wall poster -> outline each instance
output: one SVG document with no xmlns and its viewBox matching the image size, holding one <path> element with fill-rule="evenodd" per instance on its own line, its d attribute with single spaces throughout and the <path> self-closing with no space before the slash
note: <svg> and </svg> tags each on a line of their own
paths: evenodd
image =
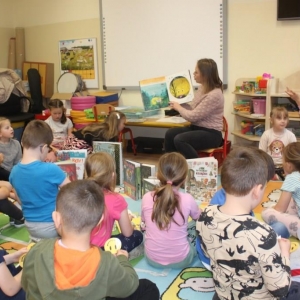
<svg viewBox="0 0 300 300">
<path fill-rule="evenodd" d="M 68 72 L 80 75 L 85 84 L 87 88 L 98 88 L 98 74 L 97 51 L 96 38 L 86 38 L 82 39 L 63 40 L 59 41 L 59 45 L 60 69 L 61 74 Z"/>
</svg>

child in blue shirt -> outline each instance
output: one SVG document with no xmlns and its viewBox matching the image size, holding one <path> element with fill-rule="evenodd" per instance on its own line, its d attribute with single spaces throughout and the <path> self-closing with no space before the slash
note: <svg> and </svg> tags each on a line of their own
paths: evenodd
<svg viewBox="0 0 300 300">
<path fill-rule="evenodd" d="M 16 193 L 15 193 L 21 204 L 26 226 L 32 239 L 35 240 L 54 237 L 58 237 L 52 217 L 52 213 L 55 209 L 55 202 L 59 187 L 60 187 L 70 182 L 65 173 L 55 164 L 44 162 L 50 148 L 53 138 L 53 134 L 51 129 L 48 124 L 40 120 L 32 120 L 26 127 L 22 136 L 23 154 L 22 160 L 12 169 L 9 179 Z"/>
</svg>

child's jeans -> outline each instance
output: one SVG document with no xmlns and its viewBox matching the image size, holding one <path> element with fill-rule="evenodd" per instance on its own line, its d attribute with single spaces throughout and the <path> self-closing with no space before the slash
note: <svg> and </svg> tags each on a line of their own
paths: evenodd
<svg viewBox="0 0 300 300">
<path fill-rule="evenodd" d="M 271 226 L 272 226 L 273 223 L 279 222 L 283 223 L 288 230 L 290 234 L 291 235 L 299 239 L 300 237 L 300 220 L 298 214 L 298 209 L 296 204 L 292 198 L 287 209 L 285 213 L 282 213 L 277 211 L 273 208 L 268 208 L 262 211 L 262 217 L 265 222 Z M 275 233 L 279 234 L 278 232 Z"/>
</svg>

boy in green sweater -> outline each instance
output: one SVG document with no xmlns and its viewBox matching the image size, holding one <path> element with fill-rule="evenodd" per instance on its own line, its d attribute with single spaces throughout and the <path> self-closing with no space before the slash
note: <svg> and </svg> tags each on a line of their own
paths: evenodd
<svg viewBox="0 0 300 300">
<path fill-rule="evenodd" d="M 108 252 L 103 251 L 99 248 L 90 244 L 90 238 L 91 230 L 103 220 L 104 204 L 103 192 L 96 183 L 90 180 L 78 180 L 70 183 L 62 187 L 57 197 L 56 204 L 56 209 L 53 213 L 53 219 L 57 230 L 61 238 L 44 240 L 36 244 L 27 255 L 24 262 L 22 285 L 26 293 L 26 299 L 87 299 L 91 300 L 118 299 L 159 299 L 159 292 L 155 284 L 148 280 L 138 278 L 137 274 L 128 261 L 128 253 L 120 249 L 115 256 Z"/>
</svg>

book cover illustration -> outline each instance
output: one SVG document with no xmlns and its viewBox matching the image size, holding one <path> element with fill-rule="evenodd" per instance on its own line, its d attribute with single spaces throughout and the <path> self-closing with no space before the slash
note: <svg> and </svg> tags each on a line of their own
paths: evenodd
<svg viewBox="0 0 300 300">
<path fill-rule="evenodd" d="M 143 103 L 145 111 L 153 110 L 168 107 L 169 105 L 169 101 L 175 101 L 179 103 L 185 103 L 191 101 L 193 98 L 193 88 L 192 84 L 189 70 L 166 76 L 142 80 L 139 82 Z"/>
<path fill-rule="evenodd" d="M 159 186 L 160 182 L 158 179 L 152 178 L 144 178 L 143 181 L 143 186 L 142 195 L 146 194 L 147 192 L 152 191 L 158 186 Z"/>
<path fill-rule="evenodd" d="M 141 198 L 141 178 L 140 167 L 140 163 L 135 162 L 127 160 L 125 160 L 124 163 L 124 193 L 130 197 L 135 200 L 137 200 Z"/>
<path fill-rule="evenodd" d="M 216 159 L 212 157 L 206 157 L 208 158 L 187 159 L 188 167 L 189 167 L 188 174 L 185 185 L 185 192 L 189 193 L 193 196 L 196 201 L 200 201 L 202 203 L 208 203 L 211 199 L 217 190 L 218 163 Z"/>
<path fill-rule="evenodd" d="M 85 149 L 82 149 L 78 150 L 59 150 L 57 153 L 57 157 L 58 161 L 63 161 L 70 160 L 76 164 L 76 168 L 77 178 L 79 179 L 83 179 L 84 171 L 84 166 L 85 160 L 87 156 L 87 150 Z"/>
<path fill-rule="evenodd" d="M 165 77 L 163 76 L 164 77 L 160 77 L 149 79 L 143 80 L 139 82 L 141 91 L 142 99 L 144 106 L 145 111 L 153 110 L 162 108 L 170 106 L 169 105 L 169 99 L 167 87 Z"/>
<path fill-rule="evenodd" d="M 122 143 L 120 142 L 110 142 L 94 141 L 93 144 L 93 153 L 101 152 L 105 152 L 109 154 L 114 158 L 116 165 L 116 185 L 120 185 L 123 184 L 123 164 L 122 147 Z"/>
<path fill-rule="evenodd" d="M 181 72 L 167 76 L 166 77 L 166 81 L 168 92 L 169 97 L 169 101 L 174 101 L 180 103 L 180 104 L 192 101 L 193 97 L 194 97 L 193 88 L 191 80 L 190 71 L 188 70 L 186 71 Z"/>
<path fill-rule="evenodd" d="M 65 174 L 66 174 L 70 181 L 74 181 L 77 180 L 76 164 L 70 160 L 65 160 L 67 161 L 63 161 L 55 162 L 55 164 L 59 166 Z"/>
</svg>

